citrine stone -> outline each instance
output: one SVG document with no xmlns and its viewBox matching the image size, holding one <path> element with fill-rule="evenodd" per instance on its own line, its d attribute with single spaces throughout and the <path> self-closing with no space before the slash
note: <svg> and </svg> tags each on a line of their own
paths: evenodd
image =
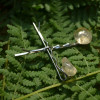
<svg viewBox="0 0 100 100">
<path fill-rule="evenodd" d="M 91 42 L 92 38 L 92 33 L 88 30 L 85 28 L 80 28 L 76 30 L 74 34 L 75 40 L 78 42 L 76 43 L 83 44 L 89 44 Z"/>
<path fill-rule="evenodd" d="M 63 57 L 62 60 L 62 70 L 69 76 L 74 76 L 77 72 L 77 70 L 66 57 Z"/>
</svg>

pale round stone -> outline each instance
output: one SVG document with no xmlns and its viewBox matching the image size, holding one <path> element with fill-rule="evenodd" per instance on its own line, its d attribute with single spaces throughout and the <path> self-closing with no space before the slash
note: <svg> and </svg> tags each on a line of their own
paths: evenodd
<svg viewBox="0 0 100 100">
<path fill-rule="evenodd" d="M 83 44 L 89 44 L 90 43 L 92 39 L 92 35 L 90 31 L 89 31 L 85 28 L 80 28 L 76 30 L 74 34 L 75 40 L 78 42 L 76 43 Z"/>
</svg>

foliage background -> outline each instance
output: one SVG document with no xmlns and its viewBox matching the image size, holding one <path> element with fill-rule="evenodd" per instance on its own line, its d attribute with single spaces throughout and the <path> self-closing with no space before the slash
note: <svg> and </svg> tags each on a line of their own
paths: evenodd
<svg viewBox="0 0 100 100">
<path fill-rule="evenodd" d="M 100 35 L 100 0 L 76 0 L 53 0 L 55 1 L 47 0 L 11 0 L 7 1 L 5 0 L 1 0 L 0 3 L 0 60 L 0 100 L 9 100 L 20 97 L 50 85 L 55 84 L 60 82 L 56 72 L 53 65 L 50 60 L 47 54 L 43 52 L 19 57 L 14 57 L 14 54 L 22 52 L 22 48 L 29 50 L 35 49 L 43 47 L 43 46 L 37 34 L 32 25 L 32 22 L 34 22 L 38 25 L 40 21 L 40 29 L 44 37 L 49 43 L 51 46 L 59 44 L 63 44 L 68 42 L 73 44 L 75 41 L 73 35 L 74 32 L 77 28 L 84 27 L 91 31 L 93 35 L 93 40 L 89 45 L 83 46 L 79 46 L 65 49 L 56 51 L 53 52 L 58 61 L 61 67 L 61 61 L 62 57 L 66 56 L 77 69 L 79 71 L 75 77 L 77 77 L 99 70 L 100 66 L 100 38 L 99 33 Z M 47 91 L 42 92 L 30 97 L 24 100 L 100 100 L 100 74 L 95 75 L 70 84 L 63 85 L 59 87 L 51 89 Z"/>
</svg>

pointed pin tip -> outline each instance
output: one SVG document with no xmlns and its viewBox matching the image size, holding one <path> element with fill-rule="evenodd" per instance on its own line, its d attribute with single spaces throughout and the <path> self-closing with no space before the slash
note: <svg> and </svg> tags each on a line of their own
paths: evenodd
<svg viewBox="0 0 100 100">
<path fill-rule="evenodd" d="M 33 21 L 33 26 L 35 24 Z"/>
</svg>

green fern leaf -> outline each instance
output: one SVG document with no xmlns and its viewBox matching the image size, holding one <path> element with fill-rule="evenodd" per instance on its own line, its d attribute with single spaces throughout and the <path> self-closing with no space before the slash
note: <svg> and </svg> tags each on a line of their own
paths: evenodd
<svg viewBox="0 0 100 100">
<path fill-rule="evenodd" d="M 98 74 L 97 74 L 96 78 L 99 83 L 100 81 L 100 73 Z"/>
</svg>

